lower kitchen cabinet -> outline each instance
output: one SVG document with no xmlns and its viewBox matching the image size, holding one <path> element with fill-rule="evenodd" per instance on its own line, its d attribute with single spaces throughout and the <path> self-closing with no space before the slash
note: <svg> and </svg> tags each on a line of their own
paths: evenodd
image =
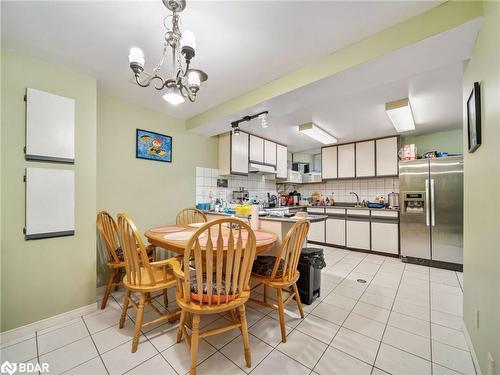
<svg viewBox="0 0 500 375">
<path fill-rule="evenodd" d="M 352 218 L 347 218 L 347 226 L 346 230 L 347 234 L 347 247 L 358 249 L 370 250 L 370 224 L 369 220 L 364 219 Z"/>
<path fill-rule="evenodd" d="M 340 246 L 346 246 L 346 236 L 345 238 L 346 223 L 345 218 L 328 218 L 326 221 L 326 243 L 328 244 Z"/>
<path fill-rule="evenodd" d="M 398 254 L 399 250 L 399 230 L 398 223 L 384 222 L 380 221 L 372 221 L 371 225 L 372 245 L 372 250 L 375 251 L 387 253 Z"/>
<path fill-rule="evenodd" d="M 319 222 L 311 223 L 310 226 L 308 234 L 308 241 L 314 241 L 324 243 L 325 241 L 325 223 L 326 222 L 323 221 Z"/>
</svg>

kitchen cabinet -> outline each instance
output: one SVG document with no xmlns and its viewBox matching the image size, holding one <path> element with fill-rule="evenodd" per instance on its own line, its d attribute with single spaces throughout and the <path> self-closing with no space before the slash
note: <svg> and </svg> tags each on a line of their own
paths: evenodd
<svg viewBox="0 0 500 375">
<path fill-rule="evenodd" d="M 371 250 L 385 253 L 398 254 L 399 252 L 399 225 L 398 212 L 388 211 L 378 211 L 372 210 L 371 215 L 371 237 L 372 241 Z"/>
<path fill-rule="evenodd" d="M 328 147 L 323 147 L 321 154 L 321 163 L 322 179 L 336 179 L 338 176 L 338 168 L 337 160 L 338 162 L 337 153 L 337 146 L 332 146 Z"/>
<path fill-rule="evenodd" d="M 277 175 L 276 173 L 276 178 L 287 178 L 287 147 L 279 144 L 276 145 L 277 150 L 276 154 L 277 156 L 276 165 Z"/>
<path fill-rule="evenodd" d="M 356 155 L 355 161 L 356 167 L 356 177 L 375 177 L 375 141 L 373 140 L 368 141 L 356 143 L 355 151 Z"/>
<path fill-rule="evenodd" d="M 326 243 L 329 244 L 339 246 L 346 246 L 346 235 L 345 237 L 346 230 L 345 209 L 328 209 L 327 207 L 326 212 L 329 216 L 326 222 L 326 235 L 325 233 Z"/>
<path fill-rule="evenodd" d="M 249 134 L 241 131 L 239 135 L 234 135 L 230 132 L 219 135 L 219 171 L 220 175 L 228 175 L 235 174 L 244 175 L 248 174 L 249 148 L 248 146 L 249 142 Z"/>
<path fill-rule="evenodd" d="M 395 137 L 391 137 L 379 139 L 376 140 L 376 176 L 394 176 L 398 175 L 398 138 L 396 135 Z"/>
<path fill-rule="evenodd" d="M 338 178 L 355 178 L 355 144 L 353 143 L 351 144 L 347 144 L 338 146 Z"/>
<path fill-rule="evenodd" d="M 250 134 L 249 139 L 249 159 L 251 162 L 264 163 L 264 140 L 261 138 Z"/>
<path fill-rule="evenodd" d="M 271 141 L 265 140 L 264 141 L 264 163 L 270 165 L 276 166 L 277 157 L 276 152 L 277 154 L 277 144 Z"/>
<path fill-rule="evenodd" d="M 323 221 L 319 222 L 311 223 L 310 226 L 308 234 L 308 241 L 313 241 L 323 243 L 325 243 L 325 223 L 326 222 Z"/>
<path fill-rule="evenodd" d="M 347 247 L 358 249 L 370 250 L 370 210 L 349 210 L 348 208 L 347 212 L 346 227 L 347 237 L 346 239 Z"/>
</svg>

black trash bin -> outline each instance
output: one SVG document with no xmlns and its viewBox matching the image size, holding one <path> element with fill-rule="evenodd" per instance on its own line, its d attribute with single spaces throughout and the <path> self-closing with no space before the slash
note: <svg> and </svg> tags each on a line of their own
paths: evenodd
<svg viewBox="0 0 500 375">
<path fill-rule="evenodd" d="M 300 275 L 297 285 L 302 303 L 309 305 L 317 298 L 320 296 L 321 278 L 321 269 L 325 267 L 326 265 L 324 258 L 323 251 L 321 248 L 303 248 L 299 259 L 298 268 Z"/>
</svg>

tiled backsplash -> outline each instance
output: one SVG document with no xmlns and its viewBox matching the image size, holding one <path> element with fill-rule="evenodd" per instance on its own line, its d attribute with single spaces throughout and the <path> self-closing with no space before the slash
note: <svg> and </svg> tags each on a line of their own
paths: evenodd
<svg viewBox="0 0 500 375">
<path fill-rule="evenodd" d="M 329 197 L 334 193 L 334 199 L 339 202 L 355 202 L 356 200 L 355 196 L 348 193 L 353 192 L 358 194 L 361 200 L 372 200 L 377 196 L 383 195 L 386 200 L 389 193 L 394 192 L 399 192 L 399 179 L 396 177 L 391 177 L 389 178 L 376 178 L 329 181 L 321 183 L 298 185 L 298 192 L 300 192 L 303 197 L 307 197 L 316 192 Z"/>
<path fill-rule="evenodd" d="M 276 194 L 276 186 L 275 181 L 269 180 L 265 180 L 263 175 L 259 175 L 251 174 L 247 176 L 219 176 L 218 169 L 196 167 L 196 203 L 206 203 L 210 202 L 210 194 L 216 198 L 221 198 L 228 201 L 232 200 L 232 191 L 237 190 L 240 186 L 248 190 L 250 199 L 255 199 L 259 201 L 267 199 L 267 193 Z M 221 188 L 217 187 L 217 178 L 223 178 L 228 180 L 228 188 Z"/>
</svg>

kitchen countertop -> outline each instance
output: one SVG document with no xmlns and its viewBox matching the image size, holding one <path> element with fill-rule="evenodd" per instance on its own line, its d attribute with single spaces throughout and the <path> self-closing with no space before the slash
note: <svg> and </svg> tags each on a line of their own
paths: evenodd
<svg viewBox="0 0 500 375">
<path fill-rule="evenodd" d="M 292 223 L 296 222 L 300 219 L 293 218 L 273 216 L 259 216 L 259 220 L 268 221 L 274 221 Z M 316 222 L 325 221 L 328 217 L 328 215 L 318 215 L 314 214 L 316 215 L 309 215 L 305 218 L 313 223 Z M 222 212 L 208 211 L 202 211 L 206 214 L 216 215 L 223 216 L 231 216 L 231 214 L 226 213 Z M 247 218 L 243 218 L 241 219 L 245 219 Z"/>
<path fill-rule="evenodd" d="M 384 211 L 390 211 L 399 212 L 399 208 L 379 208 L 361 207 L 357 207 L 351 206 L 353 207 L 345 206 L 303 206 L 306 208 L 327 208 L 340 209 L 359 210 L 363 210 Z"/>
</svg>

